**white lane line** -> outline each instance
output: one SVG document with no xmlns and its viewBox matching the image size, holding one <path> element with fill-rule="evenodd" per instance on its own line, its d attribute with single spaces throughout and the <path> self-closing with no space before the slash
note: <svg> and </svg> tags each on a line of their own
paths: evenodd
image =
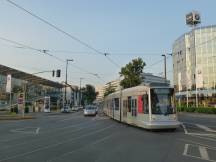
<svg viewBox="0 0 216 162">
<path fill-rule="evenodd" d="M 8 149 L 12 147 L 23 145 L 24 145 L 30 142 L 40 141 L 42 139 L 34 139 L 32 140 L 28 141 L 30 140 L 16 144 L 10 145 L 8 145 L 6 149 Z M 87 128 L 88 127 L 82 127 L 82 128 L 71 130 L 73 131 L 64 132 L 66 133 L 61 133 L 61 136 L 64 135 L 78 132 Z M 94 128 L 94 127 L 99 125 L 100 127 L 100 123 L 95 123 L 92 128 Z M 6 142 L 10 141 L 9 139 L 8 141 L 4 141 Z M 18 139 L 20 138 L 16 138 L 14 139 Z M 28 137 L 30 136 L 25 136 Z M 0 150 L 1 152 L 1 147 Z"/>
<path fill-rule="evenodd" d="M 213 151 L 215 150 L 207 147 L 206 147 L 198 145 L 189 144 L 185 144 L 184 151 L 182 155 L 185 156 L 192 158 L 201 159 L 206 161 L 215 162 L 216 162 L 216 161 L 209 158 L 208 151 L 207 151 L 208 149 Z M 191 153 L 188 153 L 188 148 L 190 147 L 194 147 L 198 149 L 200 153 L 200 156 L 196 155 L 192 155 Z"/>
<path fill-rule="evenodd" d="M 85 146 L 78 149 L 73 150 L 69 152 L 67 152 L 55 158 L 51 159 L 45 162 L 52 162 L 58 160 L 60 158 L 62 158 L 68 155 L 73 154 L 73 153 L 84 149 L 90 146 L 92 146 L 102 142 L 112 137 L 114 135 L 112 134 L 110 135 L 109 135 L 103 138 L 96 141 L 95 142 L 88 145 L 85 145 Z"/>
<path fill-rule="evenodd" d="M 82 116 L 72 116 L 74 117 L 66 118 L 58 121 L 61 122 L 62 122 L 70 120 L 82 118 Z"/>
<path fill-rule="evenodd" d="M 200 128 L 205 130 L 206 131 L 216 133 L 216 131 L 206 126 L 198 124 L 195 124 L 196 126 Z"/>
<path fill-rule="evenodd" d="M 203 139 L 212 141 L 216 142 L 216 139 L 209 138 L 195 135 L 190 135 L 194 137 Z"/>
<path fill-rule="evenodd" d="M 37 134 L 37 132 L 38 130 L 39 132 L 38 127 L 22 127 L 24 128 L 13 129 L 9 131 L 15 133 L 29 134 Z"/>
<path fill-rule="evenodd" d="M 190 155 L 184 155 L 191 158 L 194 158 L 203 160 L 205 160 L 200 157 L 191 155 Z M 216 162 L 215 160 L 206 160 L 204 161 Z"/>
<path fill-rule="evenodd" d="M 199 146 L 199 151 L 202 159 L 206 160 L 210 160 L 209 157 L 208 153 L 206 148 L 202 146 Z"/>
<path fill-rule="evenodd" d="M 207 145 L 197 142 L 190 140 L 180 138 L 179 140 L 185 142 L 190 143 L 194 145 L 198 145 L 203 146 L 207 148 L 212 150 L 216 150 L 216 147 L 213 147 L 209 145 Z"/>
<path fill-rule="evenodd" d="M 202 133 L 186 133 L 189 135 L 194 135 L 201 136 L 214 137 L 212 138 L 216 137 L 216 135 L 212 134 Z"/>
<path fill-rule="evenodd" d="M 183 123 L 181 124 L 184 130 L 185 134 L 188 134 L 188 132 L 185 125 Z"/>
<path fill-rule="evenodd" d="M 66 140 L 62 142 L 55 143 L 50 145 L 48 145 L 44 147 L 40 147 L 28 152 L 23 153 L 14 155 L 12 156 L 1 159 L 0 158 L 0 162 L 3 162 L 4 161 L 13 159 L 24 156 L 37 152 L 51 148 L 67 143 L 71 141 L 74 141 L 78 139 L 92 135 L 103 131 L 112 127 L 114 126 L 112 125 L 105 127 L 101 129 L 99 129 L 95 131 L 82 135 L 78 137 L 72 138 L 68 140 Z"/>
<path fill-rule="evenodd" d="M 36 134 L 38 134 L 40 129 L 40 128 L 39 126 L 36 130 Z"/>
<path fill-rule="evenodd" d="M 188 149 L 189 144 L 185 144 L 183 155 L 187 155 Z"/>
</svg>

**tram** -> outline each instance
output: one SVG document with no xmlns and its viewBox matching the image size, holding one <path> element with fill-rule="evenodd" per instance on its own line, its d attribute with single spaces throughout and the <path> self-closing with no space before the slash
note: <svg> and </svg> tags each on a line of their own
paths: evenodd
<svg viewBox="0 0 216 162">
<path fill-rule="evenodd" d="M 176 109 L 174 105 L 174 89 L 168 86 L 163 86 L 141 85 L 143 86 L 138 86 L 118 91 L 109 95 L 105 97 L 103 110 L 106 115 L 114 119 L 128 124 L 147 129 L 175 129 L 179 127 L 180 123 L 177 118 L 177 114 Z"/>
</svg>

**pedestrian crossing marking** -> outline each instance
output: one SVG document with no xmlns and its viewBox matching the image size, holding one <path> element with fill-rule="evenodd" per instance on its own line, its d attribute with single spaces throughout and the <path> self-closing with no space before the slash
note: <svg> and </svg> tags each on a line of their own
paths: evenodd
<svg viewBox="0 0 216 162">
<path fill-rule="evenodd" d="M 181 155 L 193 158 L 201 159 L 207 161 L 212 162 L 216 162 L 216 159 L 211 159 L 213 158 L 209 157 L 209 151 L 211 151 L 216 152 L 216 149 L 212 148 L 199 145 L 189 144 L 185 144 L 183 154 Z M 195 152 L 189 151 L 193 148 L 195 148 L 195 150 L 197 151 L 197 155 Z"/>
</svg>

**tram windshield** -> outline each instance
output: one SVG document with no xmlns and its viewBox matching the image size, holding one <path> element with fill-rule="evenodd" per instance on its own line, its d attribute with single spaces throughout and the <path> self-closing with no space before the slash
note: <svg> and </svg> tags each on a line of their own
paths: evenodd
<svg viewBox="0 0 216 162">
<path fill-rule="evenodd" d="M 165 114 L 163 115 L 174 114 L 175 112 L 175 111 L 173 103 L 173 93 L 174 93 L 173 89 L 169 88 L 153 88 L 155 89 L 151 89 L 151 104 L 152 114 Z"/>
</svg>

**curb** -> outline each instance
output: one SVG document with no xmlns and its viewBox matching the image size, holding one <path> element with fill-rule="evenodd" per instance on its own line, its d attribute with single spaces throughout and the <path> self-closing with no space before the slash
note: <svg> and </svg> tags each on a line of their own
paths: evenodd
<svg viewBox="0 0 216 162">
<path fill-rule="evenodd" d="M 178 115 L 184 115 L 198 117 L 205 117 L 216 118 L 216 114 L 211 114 L 201 113 L 197 113 L 183 112 L 178 112 Z"/>
<path fill-rule="evenodd" d="M 33 119 L 37 118 L 33 116 L 23 116 L 25 117 L 19 116 L 13 116 L 15 117 L 9 116 L 0 116 L 0 120 L 24 120 L 29 119 Z"/>
</svg>

